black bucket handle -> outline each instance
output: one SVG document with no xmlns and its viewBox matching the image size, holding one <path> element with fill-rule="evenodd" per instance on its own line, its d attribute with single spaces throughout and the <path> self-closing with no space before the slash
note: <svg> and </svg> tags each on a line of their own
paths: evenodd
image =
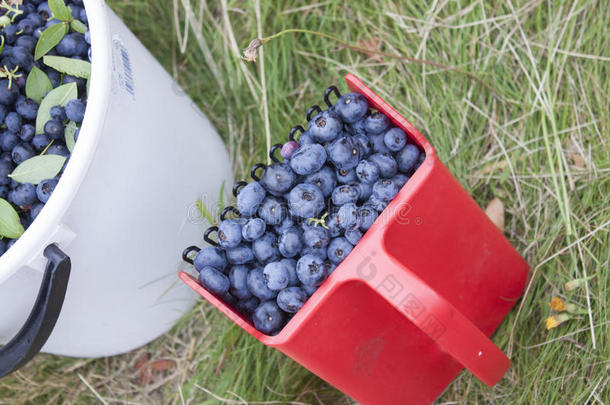
<svg viewBox="0 0 610 405">
<path fill-rule="evenodd" d="M 290 129 L 289 136 L 289 140 L 294 142 L 298 142 L 297 141 L 294 136 L 297 131 L 300 131 L 302 136 L 303 133 L 305 133 L 305 129 L 300 125 L 298 125 Z"/>
<path fill-rule="evenodd" d="M 275 156 L 275 152 L 278 150 L 281 150 L 283 146 L 283 144 L 275 144 L 270 148 L 269 152 L 269 156 L 271 160 L 275 163 L 280 163 L 280 160 Z"/>
<path fill-rule="evenodd" d="M 203 237 L 206 242 L 213 246 L 219 246 L 219 244 L 218 242 L 213 240 L 210 238 L 210 234 L 213 232 L 217 232 L 218 231 L 218 227 L 217 226 L 213 226 L 208 228 L 207 228 L 205 232 Z"/>
<path fill-rule="evenodd" d="M 190 255 L 193 251 L 194 252 L 198 253 L 201 249 L 199 247 L 195 246 L 190 246 L 183 250 L 182 257 L 183 261 L 184 261 L 192 265 L 194 262 Z"/>
<path fill-rule="evenodd" d="M 230 212 L 231 212 L 237 216 L 235 217 L 241 217 L 241 214 L 237 208 L 233 206 L 226 206 L 222 211 L 220 215 L 220 220 L 223 221 L 226 219 L 226 215 Z"/>
<path fill-rule="evenodd" d="M 237 198 L 238 195 L 242 188 L 246 186 L 248 183 L 244 181 L 239 181 L 233 186 L 232 191 L 233 195 Z"/>
<path fill-rule="evenodd" d="M 260 181 L 260 178 L 256 175 L 256 171 L 261 168 L 263 169 L 263 173 L 267 166 L 266 165 L 262 163 L 258 163 L 253 166 L 250 173 L 251 177 L 256 181 Z"/>
<path fill-rule="evenodd" d="M 329 97 L 331 93 L 334 93 L 338 100 L 341 96 L 341 94 L 336 86 L 329 86 L 325 91 L 324 96 L 324 100 L 327 105 L 329 108 L 333 106 L 333 103 L 331 102 Z"/>
<path fill-rule="evenodd" d="M 317 112 L 315 113 L 317 114 L 322 112 L 321 106 L 320 108 L 318 105 L 312 105 L 308 110 L 306 116 L 306 118 L 308 122 L 311 121 L 313 112 Z"/>
<path fill-rule="evenodd" d="M 55 326 L 63 305 L 68 285 L 71 268 L 70 258 L 55 244 L 49 244 L 44 251 L 44 255 L 48 260 L 38 295 L 33 308 L 28 318 L 18 333 L 5 345 L 0 350 L 0 378 L 12 373 L 23 366 L 39 352 L 51 334 Z"/>
</svg>

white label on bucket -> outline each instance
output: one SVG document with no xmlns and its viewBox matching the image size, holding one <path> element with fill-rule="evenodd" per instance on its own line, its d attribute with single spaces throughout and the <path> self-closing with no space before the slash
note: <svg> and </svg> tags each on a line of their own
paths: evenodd
<svg viewBox="0 0 610 405">
<path fill-rule="evenodd" d="M 135 89 L 134 80 L 131 61 L 127 50 L 123 42 L 119 36 L 116 34 L 112 36 L 113 50 L 113 76 L 114 78 L 112 86 L 112 93 L 115 94 L 121 89 L 135 100 Z"/>
</svg>

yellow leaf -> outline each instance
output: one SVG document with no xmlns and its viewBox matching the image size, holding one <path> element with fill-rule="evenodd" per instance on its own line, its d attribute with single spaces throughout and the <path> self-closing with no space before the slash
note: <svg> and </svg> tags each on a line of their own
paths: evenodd
<svg viewBox="0 0 610 405">
<path fill-rule="evenodd" d="M 485 212 L 490 219 L 496 226 L 499 229 L 503 232 L 505 223 L 504 218 L 504 208 L 503 204 L 500 199 L 497 197 L 490 201 L 485 210 Z"/>
</svg>

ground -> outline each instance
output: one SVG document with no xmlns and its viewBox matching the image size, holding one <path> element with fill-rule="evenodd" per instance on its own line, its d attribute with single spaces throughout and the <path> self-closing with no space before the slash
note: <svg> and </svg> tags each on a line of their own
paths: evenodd
<svg viewBox="0 0 610 405">
<path fill-rule="evenodd" d="M 434 1 L 318 2 L 237 1 L 159 0 L 109 0 L 113 8 L 192 97 L 213 122 L 229 148 L 237 178 L 242 178 L 252 164 L 265 159 L 268 145 L 285 140 L 290 127 L 303 122 L 306 108 L 321 101 L 321 92 L 331 83 L 343 86 L 342 77 L 350 71 L 364 80 L 430 139 L 440 157 L 482 207 L 497 196 L 505 206 L 505 234 L 529 262 L 532 270 L 525 294 L 492 339 L 511 357 L 512 367 L 504 379 L 491 389 L 464 371 L 439 399 L 437 403 L 610 403 L 610 273 L 610 221 L 609 83 L 610 37 L 608 33 L 609 9 L 603 1 L 564 2 L 539 0 L 498 2 Z M 169 333 L 147 346 L 126 355 L 97 360 L 60 358 L 44 354 L 0 383 L 0 403 L 214 404 L 218 403 L 315 404 L 351 404 L 348 398 L 274 350 L 264 347 L 217 313 L 209 304 L 201 303 Z M 297 28 L 328 34 L 337 38 L 293 31 L 266 43 L 255 64 L 242 61 L 239 56 L 251 39 Z M 556 328 L 546 331 L 545 319 L 554 313 L 548 303 L 554 295 L 577 306 L 577 314 Z M 588 276 L 587 284 L 569 292 L 564 287 L 564 282 Z M 188 40 L 184 35 L 185 19 L 190 21 Z M 184 18 L 189 3 L 192 7 L 190 18 Z"/>
</svg>

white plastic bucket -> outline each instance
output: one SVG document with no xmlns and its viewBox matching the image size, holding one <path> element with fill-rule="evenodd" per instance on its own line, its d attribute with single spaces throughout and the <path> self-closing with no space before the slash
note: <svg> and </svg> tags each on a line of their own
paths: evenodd
<svg viewBox="0 0 610 405">
<path fill-rule="evenodd" d="M 98 357 L 126 352 L 150 341 L 167 331 L 194 304 L 194 294 L 176 281 L 180 253 L 185 245 L 202 243 L 202 227 L 187 218 L 189 210 L 202 193 L 210 197 L 206 203 L 215 204 L 223 181 L 230 185 L 233 181 L 229 157 L 221 140 L 210 123 L 146 49 L 101 0 L 85 0 L 92 38 L 93 62 L 88 106 L 78 141 L 64 173 L 52 196 L 35 221 L 10 250 L 0 257 L 0 345 L 10 341 L 27 319 L 36 299 L 46 263 L 42 252 L 52 242 L 71 258 L 72 269 L 63 307 L 53 332 L 43 348 L 45 352 L 73 356 Z"/>
</svg>

